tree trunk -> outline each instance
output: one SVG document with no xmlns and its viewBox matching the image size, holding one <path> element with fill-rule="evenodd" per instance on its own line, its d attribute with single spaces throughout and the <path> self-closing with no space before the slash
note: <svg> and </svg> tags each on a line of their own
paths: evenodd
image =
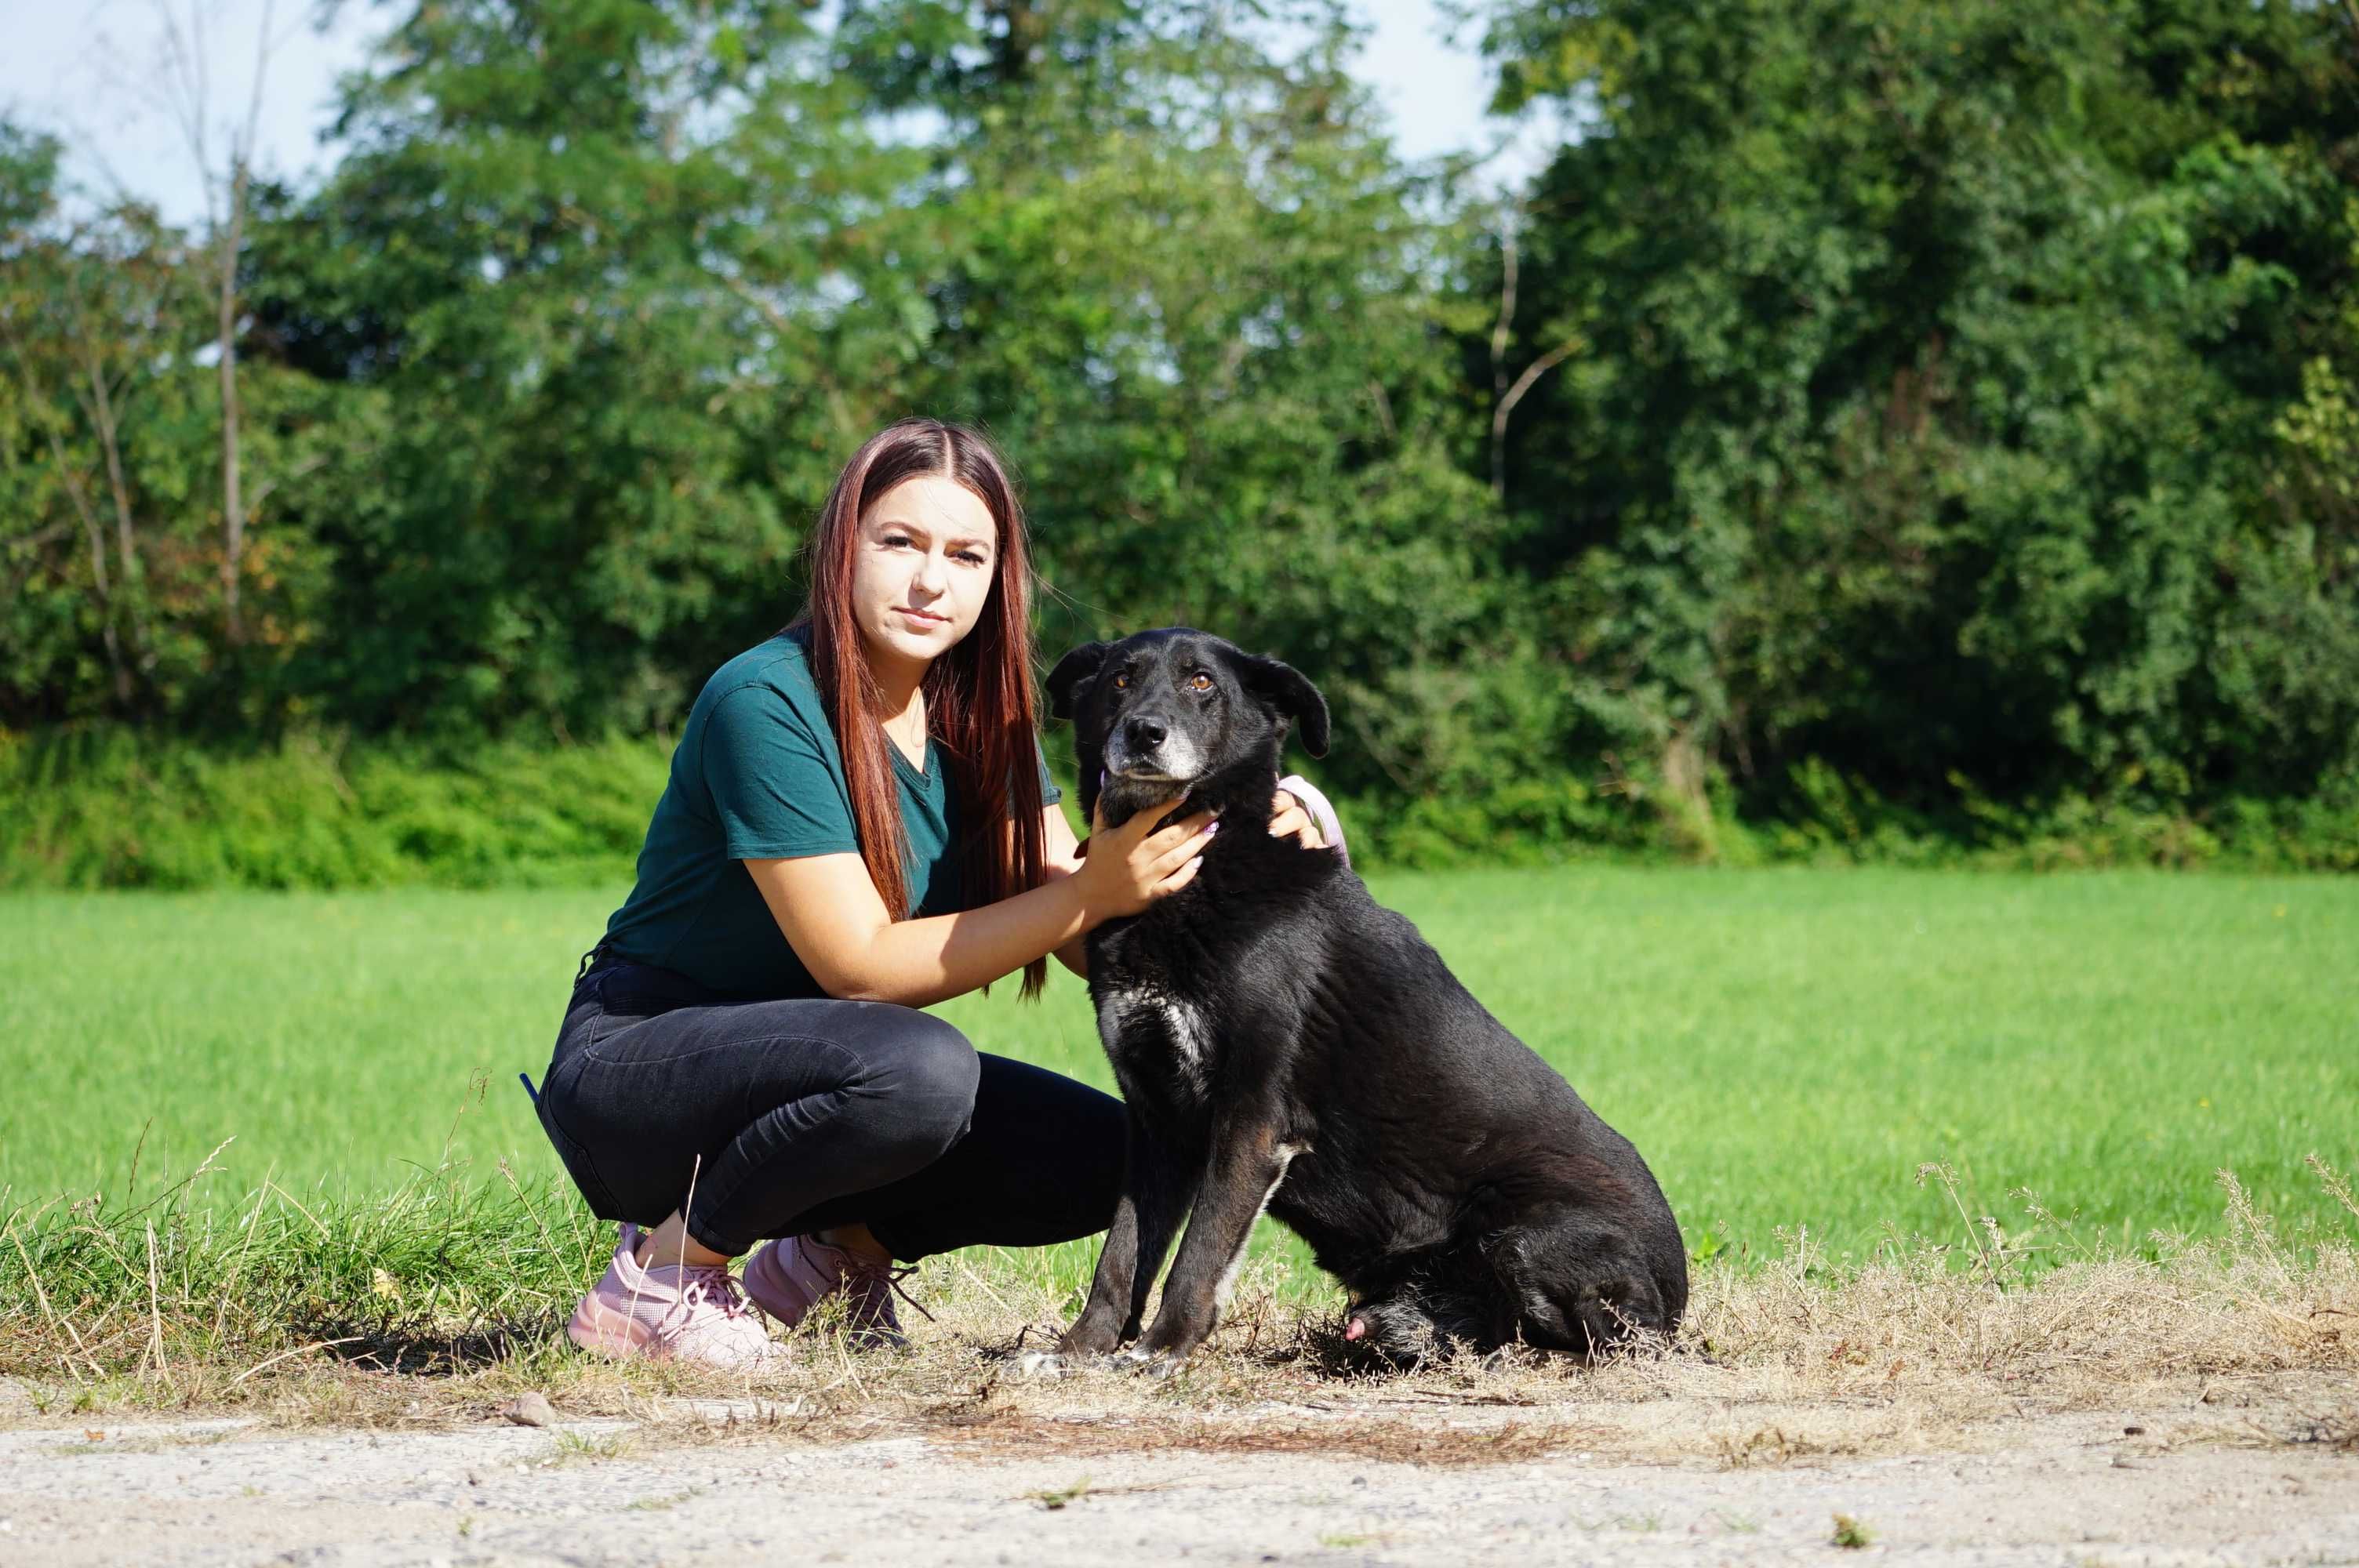
<svg viewBox="0 0 2359 1568">
<path fill-rule="evenodd" d="M 1027 80 L 1032 73 L 1034 55 L 1046 38 L 1046 20 L 1031 0 L 985 0 L 985 13 L 1002 17 L 1006 31 L 998 44 L 994 70 L 1001 85 L 1013 85 Z"/>
<path fill-rule="evenodd" d="M 43 420 L 44 433 L 60 480 L 84 534 L 90 553 L 94 589 L 101 611 L 102 639 L 118 706 L 127 711 L 133 693 L 131 675 L 123 658 L 116 624 L 114 595 L 107 567 L 103 530 L 95 509 L 76 475 L 62 439 L 54 426 Z M 0 328 L 25 370 L 27 385 L 37 397 L 56 404 L 43 395 L 29 358 L 5 315 L 0 315 Z"/>
<path fill-rule="evenodd" d="M 1530 363 L 1510 384 L 1506 368 L 1516 304 L 1519 262 L 1516 232 L 1513 219 L 1502 224 L 1500 234 L 1502 273 L 1500 304 L 1490 343 L 1495 400 L 1490 434 L 1490 479 L 1495 501 L 1505 503 L 1506 489 L 1506 443 L 1510 417 L 1515 408 L 1539 378 L 1582 346 L 1579 338 L 1566 341 Z"/>
<path fill-rule="evenodd" d="M 99 437 L 115 514 L 116 546 L 124 604 L 134 650 L 145 658 L 151 644 L 142 604 L 142 579 L 135 539 L 132 509 L 122 457 L 117 422 L 103 367 L 90 343 L 84 341 L 85 369 L 92 387 L 91 415 Z"/>
<path fill-rule="evenodd" d="M 53 429 L 48 432 L 54 462 L 86 535 L 96 593 L 102 614 L 102 637 L 119 708 L 128 710 L 133 694 L 130 672 L 123 658 L 117 629 L 114 595 L 108 571 L 103 528 L 97 514 L 72 470 L 61 440 Z"/>
<path fill-rule="evenodd" d="M 222 574 L 226 636 L 234 645 L 243 641 L 239 590 L 245 518 L 241 493 L 239 440 L 240 416 L 236 381 L 236 276 L 248 179 L 247 163 L 240 157 L 234 171 L 227 227 L 218 244 L 219 287 L 217 323 L 222 422 L 222 465 L 224 524 L 224 552 Z"/>
<path fill-rule="evenodd" d="M 1517 298 L 1518 251 L 1515 217 L 1510 216 L 1500 224 L 1501 299 L 1489 347 L 1494 384 L 1494 415 L 1490 445 L 1492 492 L 1495 501 L 1504 501 L 1506 487 L 1506 449 L 1505 442 L 1506 395 L 1509 383 L 1505 364 Z"/>
</svg>

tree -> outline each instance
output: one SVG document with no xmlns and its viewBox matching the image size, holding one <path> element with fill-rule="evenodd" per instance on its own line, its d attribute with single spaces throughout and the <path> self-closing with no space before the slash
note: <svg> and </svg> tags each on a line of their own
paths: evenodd
<svg viewBox="0 0 2359 1568">
<path fill-rule="evenodd" d="M 1430 678 L 1495 603 L 1477 565 L 1490 505 L 1457 467 L 1472 432 L 1436 346 L 1435 279 L 1456 257 L 1454 232 L 1419 214 L 1426 193 L 1392 161 L 1341 60 L 1347 35 L 1326 11 L 1290 55 L 1252 43 L 1208 6 L 863 5 L 829 27 L 798 9 L 579 1 L 523 10 L 479 0 L 419 9 L 393 34 L 383 76 L 357 88 L 343 124 L 361 145 L 321 194 L 266 225 L 264 333 L 290 366 L 386 395 L 386 440 L 320 517 L 342 560 L 323 683 L 372 723 L 641 728 L 678 715 L 712 664 L 792 611 L 791 551 L 851 447 L 889 418 L 920 409 L 989 425 L 1027 474 L 1046 563 L 1088 609 L 1050 618 L 1049 638 L 1185 615 L 1287 647 L 1321 673 L 1377 689 Z M 1401 777 L 1428 774 L 1414 717 L 1386 723 Z M 1335 612 L 1337 576 L 1364 573 L 1348 614 Z"/>
<path fill-rule="evenodd" d="M 214 351 L 220 410 L 220 469 L 223 507 L 222 604 L 226 637 L 234 644 L 246 636 L 241 612 L 241 581 L 248 510 L 241 450 L 242 410 L 239 391 L 240 286 L 259 124 L 271 59 L 279 40 L 274 37 L 275 0 L 264 0 L 245 118 L 215 126 L 208 32 L 210 0 L 189 0 L 183 15 L 175 0 L 153 0 L 164 38 L 164 98 L 197 169 L 205 204 L 204 240 L 214 321 Z M 213 157 L 217 140 L 223 145 L 221 162 Z"/>
<path fill-rule="evenodd" d="M 13 374 L 5 391 L 5 453 L 11 482 L 12 602 L 24 594 L 10 640 L 33 664 L 18 672 L 16 682 L 71 654 L 71 629 L 95 622 L 114 711 L 129 716 L 138 709 L 140 675 L 154 662 L 143 561 L 125 450 L 125 401 L 167 326 L 175 258 L 144 213 L 112 213 L 75 224 L 60 217 L 58 200 L 59 147 L 55 139 L 0 123 L 0 344 Z M 78 531 L 85 550 L 87 603 L 81 603 L 72 557 L 59 548 Z"/>
<path fill-rule="evenodd" d="M 1700 788 L 1709 768 L 1725 769 L 1770 805 L 1810 757 L 1928 810 L 1968 798 L 2300 793 L 2353 761 L 2359 616 L 2340 545 L 2269 499 L 2307 344 L 2323 342 L 2355 282 L 2341 222 L 2359 122 L 2343 22 L 2318 6 L 2184 0 L 2080 0 L 2044 7 L 1727 0 L 1672 10 L 1618 0 L 1569 6 L 1508 3 L 1489 13 L 1506 105 L 1549 94 L 1585 113 L 1589 128 L 1537 182 L 1523 256 L 1523 362 L 1575 336 L 1582 354 L 1527 400 L 1507 446 L 1530 559 L 1590 687 L 1597 740 L 1653 752 L 1658 774 Z"/>
</svg>

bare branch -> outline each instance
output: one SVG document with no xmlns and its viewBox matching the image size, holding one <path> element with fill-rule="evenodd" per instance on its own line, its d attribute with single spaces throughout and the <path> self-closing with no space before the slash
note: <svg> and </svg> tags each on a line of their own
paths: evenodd
<svg viewBox="0 0 2359 1568">
<path fill-rule="evenodd" d="M 0 600 L 14 599 L 43 567 L 38 553 L 46 546 L 71 536 L 76 530 L 76 524 L 70 522 L 57 524 L 32 534 L 21 535 L 8 542 L 12 548 L 23 551 L 25 557 L 24 567 L 10 576 L 5 592 L 0 594 Z"/>
<path fill-rule="evenodd" d="M 188 27 L 184 30 L 172 0 L 154 0 L 165 34 L 166 103 L 196 167 L 204 198 L 208 227 L 218 228 L 221 220 L 208 134 L 210 85 L 203 38 L 202 0 L 191 0 Z"/>
<path fill-rule="evenodd" d="M 221 425 L 223 550 L 221 569 L 224 632 L 233 644 L 243 640 L 239 584 L 248 507 L 242 492 L 241 413 L 237 377 L 238 269 L 270 59 L 280 40 L 274 37 L 275 0 L 266 0 L 256 35 L 255 69 L 245 121 L 229 131 L 226 168 L 216 168 L 210 153 L 210 60 L 206 39 L 206 0 L 189 0 L 187 28 L 182 27 L 175 0 L 154 0 L 166 29 L 168 70 L 176 90 L 177 114 L 187 146 L 197 164 L 205 192 L 208 249 L 212 252 Z"/>
<path fill-rule="evenodd" d="M 114 402 L 95 345 L 86 331 L 78 346 L 91 387 L 90 410 L 100 441 L 115 512 L 118 560 L 125 593 L 136 599 L 134 590 L 138 577 L 130 497 L 122 456 L 118 421 Z M 135 643 L 143 646 L 147 643 L 146 628 L 135 604 L 131 611 Z"/>
<path fill-rule="evenodd" d="M 256 58 L 247 117 L 239 143 L 232 151 L 241 168 L 250 167 L 258 146 L 259 122 L 264 102 L 265 88 L 271 55 L 277 43 L 271 37 L 271 26 L 275 11 L 275 0 L 264 0 L 263 15 L 256 30 Z"/>
<path fill-rule="evenodd" d="M 1504 429 L 1508 382 L 1506 366 L 1516 303 L 1519 265 L 1516 214 L 1503 214 L 1499 233 L 1501 265 L 1500 304 L 1490 343 L 1495 406 L 1491 448 L 1491 484 L 1495 499 L 1505 499 L 1506 485 Z"/>
<path fill-rule="evenodd" d="M 235 162 L 230 200 L 230 222 L 219 247 L 220 291 L 217 322 L 219 384 L 221 388 L 224 545 L 222 572 L 225 631 L 233 644 L 243 640 L 239 598 L 239 581 L 245 519 L 241 492 L 240 409 L 236 373 L 237 270 L 248 181 L 248 167 L 242 157 Z"/>
<path fill-rule="evenodd" d="M 257 488 L 251 503 L 254 512 L 258 515 L 270 496 L 284 483 L 301 479 L 323 466 L 327 460 L 325 454 L 314 454 L 261 483 Z"/>
<path fill-rule="evenodd" d="M 73 523 L 63 523 L 29 534 L 19 535 L 8 541 L 11 547 L 27 550 L 38 550 L 67 537 L 75 532 L 76 526 Z"/>
<path fill-rule="evenodd" d="M 107 568 L 103 525 L 74 467 L 53 419 L 40 420 L 60 481 L 87 538 L 94 587 L 100 606 L 102 638 L 118 702 L 127 704 L 131 695 L 131 676 L 123 660 L 115 622 L 114 595 Z M 0 333 L 5 335 L 17 360 L 27 384 L 45 402 L 55 403 L 41 393 L 39 375 L 7 315 L 0 311 Z"/>
<path fill-rule="evenodd" d="M 808 330 L 799 326 L 739 275 L 716 271 L 712 275 L 734 296 L 759 313 L 783 343 L 807 336 Z M 822 362 L 814 364 L 812 370 L 831 400 L 831 407 L 841 427 L 848 431 L 854 427 L 841 385 Z"/>
<path fill-rule="evenodd" d="M 138 601 L 139 573 L 128 482 L 122 456 L 119 416 L 101 350 L 102 331 L 94 322 L 79 285 L 70 272 L 65 278 L 72 325 L 71 345 L 88 384 L 87 395 L 77 388 L 75 395 L 98 438 L 114 507 L 118 566 L 121 575 L 124 605 L 136 647 L 145 651 L 151 641 Z M 147 334 L 140 330 L 132 340 L 136 351 Z"/>
<path fill-rule="evenodd" d="M 1582 346 L 1582 340 L 1576 336 L 1564 341 L 1527 365 L 1495 406 L 1492 424 L 1493 490 L 1495 498 L 1505 500 L 1505 444 L 1509 417 L 1515 407 L 1540 377 Z"/>
<path fill-rule="evenodd" d="M 1366 384 L 1386 442 L 1397 441 L 1397 431 L 1388 395 L 1380 380 L 1371 377 Z"/>
<path fill-rule="evenodd" d="M 773 302 L 764 297 L 743 278 L 734 274 L 716 274 L 725 287 L 745 303 L 756 310 L 783 340 L 799 335 L 799 329 Z"/>
<path fill-rule="evenodd" d="M 1518 276 L 1518 252 L 1515 222 L 1510 219 L 1502 222 L 1500 234 L 1502 274 L 1500 306 L 1491 341 L 1495 398 L 1504 395 L 1506 384 L 1505 362 L 1516 308 Z"/>
</svg>

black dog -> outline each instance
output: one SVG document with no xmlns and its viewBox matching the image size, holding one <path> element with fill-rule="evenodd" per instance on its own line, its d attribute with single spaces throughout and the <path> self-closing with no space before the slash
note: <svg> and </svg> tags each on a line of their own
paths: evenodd
<svg viewBox="0 0 2359 1568">
<path fill-rule="evenodd" d="M 1136 917 L 1104 923 L 1089 936 L 1090 992 L 1129 1114 L 1128 1169 L 1087 1304 L 1045 1367 L 1137 1341 L 1125 1357 L 1168 1372 L 1213 1327 L 1256 1217 L 1265 1206 L 1305 1238 L 1353 1296 L 1345 1337 L 1396 1361 L 1414 1361 L 1454 1340 L 1485 1352 L 1511 1341 L 1587 1355 L 1642 1330 L 1669 1332 L 1686 1307 L 1686 1259 L 1674 1217 L 1636 1151 L 1466 991 L 1406 919 L 1376 904 L 1340 856 L 1267 835 L 1273 784 L 1289 723 L 1314 756 L 1325 753 L 1330 720 L 1319 690 L 1289 665 L 1178 627 L 1073 649 L 1049 677 L 1053 714 L 1074 719 L 1084 808 L 1116 825 L 1136 813 L 1217 809 L 1220 826 L 1193 883 Z M 1190 1221 L 1152 1328 L 1139 1337 L 1150 1287 L 1183 1213 Z"/>
</svg>

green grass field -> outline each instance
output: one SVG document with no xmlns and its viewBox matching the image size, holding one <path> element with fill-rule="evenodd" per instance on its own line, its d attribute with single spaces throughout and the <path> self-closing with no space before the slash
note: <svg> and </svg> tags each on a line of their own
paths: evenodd
<svg viewBox="0 0 2359 1568">
<path fill-rule="evenodd" d="M 1946 1160 L 1964 1177 L 1967 1206 L 2017 1227 L 2018 1186 L 2080 1217 L 2082 1238 L 2136 1246 L 2154 1228 L 2216 1228 L 2215 1170 L 2231 1166 L 2282 1221 L 2338 1218 L 2301 1163 L 2311 1152 L 2347 1170 L 2359 1162 L 2359 881 L 2129 873 L 2040 877 L 1879 871 L 1579 870 L 1379 877 L 1377 895 L 1413 917 L 1473 989 L 1641 1147 L 1669 1195 L 1694 1249 L 1774 1252 L 1777 1229 L 1808 1225 L 1833 1255 L 1864 1256 L 1887 1230 L 1963 1238 L 1949 1197 L 1915 1181 L 1920 1162 Z M 558 1176 L 515 1075 L 541 1073 L 577 956 L 596 935 L 614 894 L 408 892 L 340 895 L 25 895 L 0 901 L 1 1213 L 60 1194 L 124 1191 L 136 1148 L 142 1192 L 186 1173 L 224 1138 L 223 1200 L 261 1184 L 363 1197 L 453 1156 L 492 1181 L 503 1158 L 528 1184 Z M 1060 971 L 1040 1005 L 1019 1005 L 1011 986 L 944 1010 L 982 1046 L 1107 1082 L 1082 989 Z"/>
</svg>

